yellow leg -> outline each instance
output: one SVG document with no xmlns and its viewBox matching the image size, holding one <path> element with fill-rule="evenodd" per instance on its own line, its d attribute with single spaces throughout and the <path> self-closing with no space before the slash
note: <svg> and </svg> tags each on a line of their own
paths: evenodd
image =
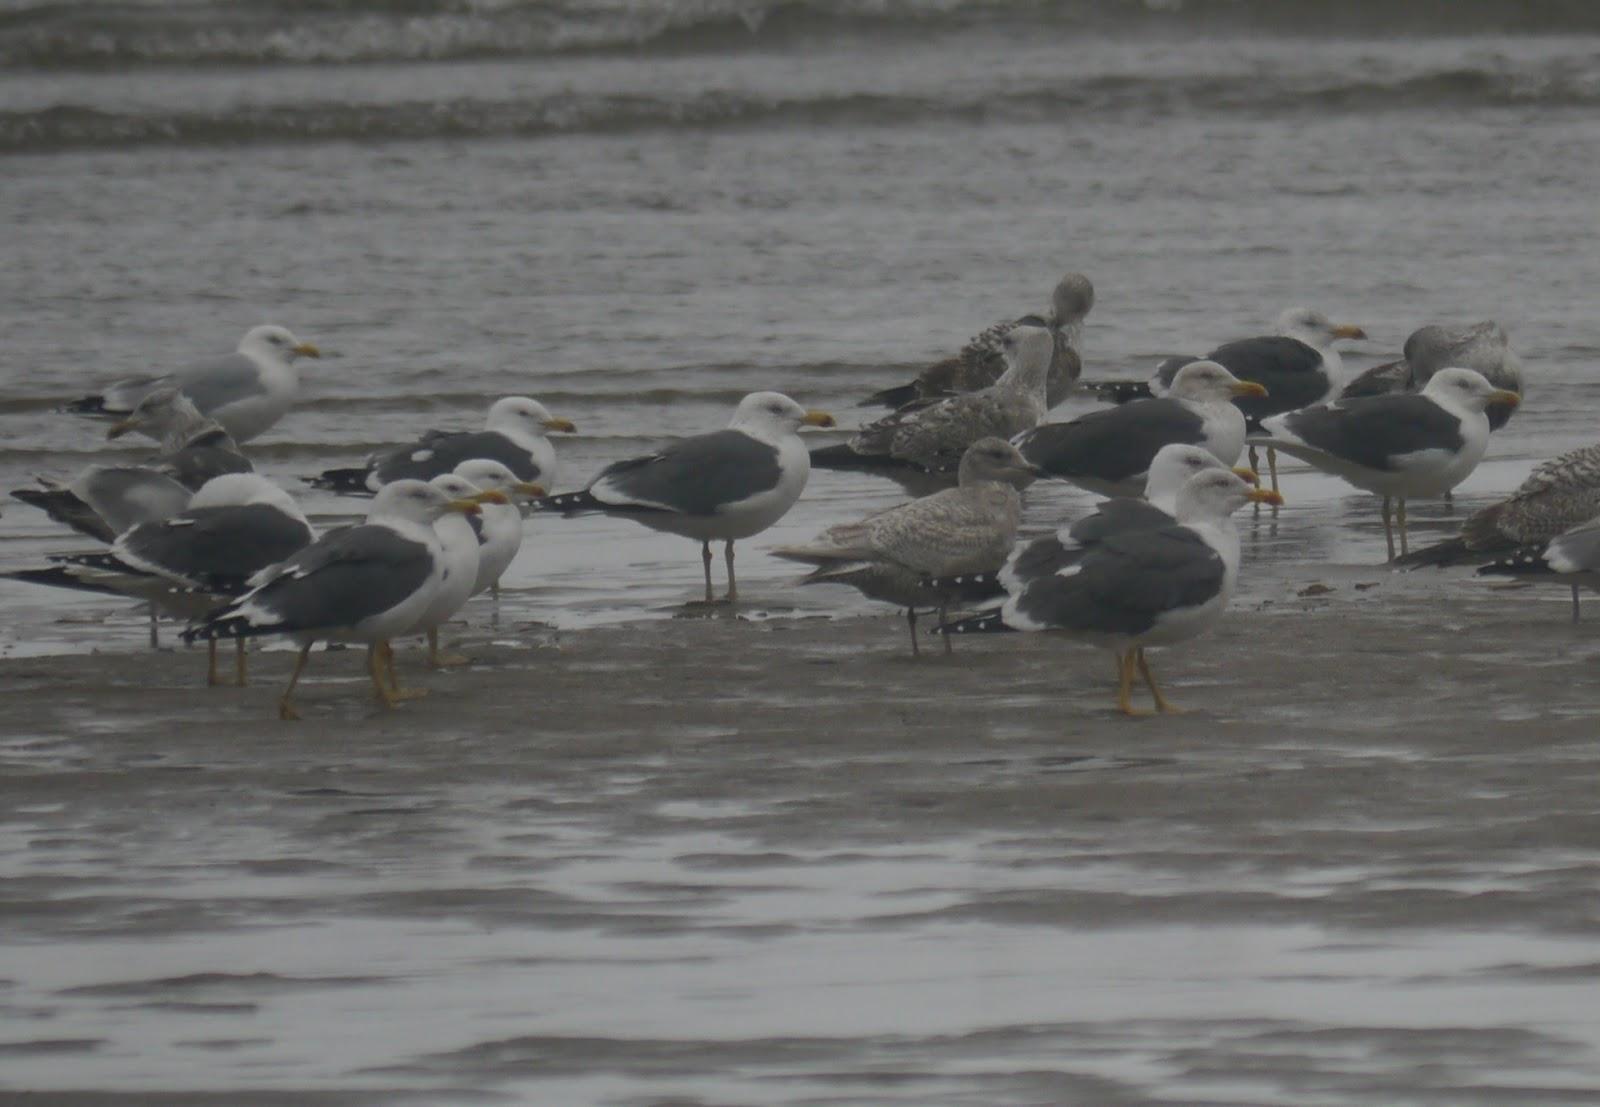
<svg viewBox="0 0 1600 1107">
<path fill-rule="evenodd" d="M 391 708 L 399 701 L 384 681 L 384 652 L 387 648 L 387 642 L 380 641 L 369 645 L 367 655 L 367 664 L 376 699 L 387 708 Z"/>
<path fill-rule="evenodd" d="M 307 643 L 298 653 L 288 684 L 280 698 L 279 714 L 281 719 L 285 721 L 292 721 L 300 718 L 291 703 L 291 697 L 295 687 L 307 663 L 309 653 L 312 647 L 312 643 Z"/>
<path fill-rule="evenodd" d="M 1117 705 L 1120 712 L 1128 716 L 1136 716 L 1144 713 L 1133 707 L 1131 700 L 1131 691 L 1134 668 L 1134 651 L 1130 650 L 1125 653 L 1118 650 L 1116 657 L 1118 676 L 1118 684 Z"/>
<path fill-rule="evenodd" d="M 1271 447 L 1267 447 L 1267 459 L 1269 468 L 1271 488 L 1275 492 L 1279 491 L 1279 487 L 1278 476 L 1276 466 L 1276 451 Z M 1277 510 L 1275 505 L 1273 511 Z"/>
<path fill-rule="evenodd" d="M 1156 709 L 1163 714 L 1181 714 L 1182 710 L 1172 704 L 1163 696 L 1156 683 L 1142 647 L 1134 651 L 1139 671 L 1151 693 Z"/>
<path fill-rule="evenodd" d="M 394 651 L 390 642 L 384 640 L 379 643 L 377 649 L 387 680 L 389 691 L 388 706 L 404 701 L 424 698 L 428 693 L 426 689 L 402 687 L 399 683 Z"/>
<path fill-rule="evenodd" d="M 470 658 L 460 654 L 439 654 L 439 636 L 437 628 L 427 631 L 428 649 L 428 663 L 431 668 L 437 669 L 465 665 L 470 662 Z"/>
</svg>

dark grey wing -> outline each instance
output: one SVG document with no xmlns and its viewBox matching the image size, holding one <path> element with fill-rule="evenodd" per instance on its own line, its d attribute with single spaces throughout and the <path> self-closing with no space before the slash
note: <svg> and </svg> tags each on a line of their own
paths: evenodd
<svg viewBox="0 0 1600 1107">
<path fill-rule="evenodd" d="M 1147 471 L 1160 447 L 1173 443 L 1203 444 L 1205 426 L 1201 417 L 1176 399 L 1158 398 L 1134 401 L 1121 406 L 1092 412 L 1071 422 L 1043 424 L 1017 436 L 1014 441 L 1025 458 L 1054 476 L 1066 478 L 1084 476 L 1112 483 L 1135 479 Z"/>
<path fill-rule="evenodd" d="M 1399 468 L 1394 459 L 1420 450 L 1459 450 L 1464 443 L 1461 421 L 1428 398 L 1414 393 L 1362 398 L 1287 413 L 1283 424 L 1313 448 L 1373 470 L 1385 471 Z"/>
<path fill-rule="evenodd" d="M 311 543 L 313 535 L 306 524 L 269 505 L 257 504 L 194 509 L 167 521 L 142 524 L 120 535 L 112 551 L 135 569 L 158 574 L 202 590 L 230 593 L 242 592 L 248 579 L 260 570 L 294 555 Z"/>
<path fill-rule="evenodd" d="M 1006 604 L 1006 623 L 1033 629 L 1055 629 L 1116 635 L 1139 635 L 1152 629 L 1163 614 L 1205 603 L 1220 593 L 1226 575 L 1222 558 L 1191 529 L 1176 526 L 1111 536 L 1087 552 L 1070 575 L 1052 574 L 1038 578 Z"/>
<path fill-rule="evenodd" d="M 1114 535 L 1144 530 L 1155 530 L 1173 525 L 1174 519 L 1164 511 L 1140 499 L 1118 498 L 1102 502 L 1094 512 L 1051 534 L 1037 538 L 1015 549 L 1000 576 L 1008 589 L 1015 591 L 1022 589 L 1035 580 L 1055 573 L 1082 560 L 1089 550 Z"/>
<path fill-rule="evenodd" d="M 46 512 L 51 519 L 64 524 L 77 532 L 106 543 L 112 542 L 117 534 L 93 509 L 71 490 L 64 488 L 29 488 L 12 491 L 13 497 Z"/>
<path fill-rule="evenodd" d="M 385 484 L 404 478 L 427 480 L 452 471 L 463 462 L 476 459 L 490 459 L 501 462 L 521 480 L 537 482 L 542 472 L 530 452 L 497 431 L 453 432 L 430 431 L 416 442 L 384 454 L 373 467 L 380 482 Z"/>
<path fill-rule="evenodd" d="M 1411 368 L 1409 363 L 1402 359 L 1369 368 L 1354 378 L 1340 393 L 1339 399 L 1350 399 L 1368 396 L 1385 395 L 1408 391 L 1412 389 Z"/>
<path fill-rule="evenodd" d="M 218 613 L 210 622 L 225 622 L 250 606 L 271 614 L 271 622 L 252 616 L 255 630 L 289 632 L 351 627 L 400 603 L 422 587 L 434 570 L 433 556 L 427 546 L 382 525 L 362 524 L 332 533 L 290 557 L 265 583 Z"/>
<path fill-rule="evenodd" d="M 1158 365 L 1151 380 L 1159 383 L 1162 390 L 1170 389 L 1173 380 L 1180 369 L 1196 360 L 1200 360 L 1199 356 L 1183 355 L 1175 355 L 1163 359 Z"/>
<path fill-rule="evenodd" d="M 1224 344 L 1205 356 L 1220 363 L 1241 380 L 1255 381 L 1268 389 L 1266 397 L 1239 397 L 1234 401 L 1252 424 L 1267 416 L 1318 403 L 1326 398 L 1331 382 L 1325 371 L 1322 353 L 1304 342 L 1284 336 L 1262 336 Z"/>
<path fill-rule="evenodd" d="M 777 487 L 782 478 L 777 449 L 742 432 L 729 429 L 683 440 L 653 454 L 608 465 L 589 485 L 587 491 L 608 510 L 660 510 L 686 515 L 707 516 Z"/>
</svg>

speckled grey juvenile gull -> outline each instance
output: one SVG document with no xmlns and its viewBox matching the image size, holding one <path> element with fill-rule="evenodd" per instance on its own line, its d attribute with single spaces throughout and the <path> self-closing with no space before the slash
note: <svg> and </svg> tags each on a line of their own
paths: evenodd
<svg viewBox="0 0 1600 1107">
<path fill-rule="evenodd" d="M 1053 632 L 1114 651 L 1118 678 L 1117 706 L 1124 714 L 1136 714 L 1129 697 L 1135 668 L 1144 677 L 1159 712 L 1175 710 L 1157 688 L 1144 649 L 1187 640 L 1209 629 L 1223 614 L 1236 582 L 1240 558 L 1239 538 L 1229 516 L 1247 502 L 1282 503 L 1277 493 L 1257 489 L 1231 472 L 1209 471 L 1192 476 L 1177 495 L 1176 521 L 1168 525 L 1113 533 L 1092 545 L 1081 558 L 1065 566 L 1042 565 L 1035 571 L 1019 572 L 1001 609 L 941 627 L 943 633 L 968 633 L 1012 630 Z"/>
<path fill-rule="evenodd" d="M 1069 422 L 1044 424 L 1018 435 L 1015 440 L 1024 456 L 1050 477 L 1067 480 L 1096 493 L 1112 496 L 1137 496 L 1144 487 L 1148 470 L 1159 451 L 1168 444 L 1177 443 L 1200 446 L 1231 467 L 1245 446 L 1246 422 L 1233 399 L 1261 395 L 1264 387 L 1255 382 L 1240 381 L 1222 365 L 1202 360 L 1183 366 L 1166 395 L 1095 411 Z"/>
<path fill-rule="evenodd" d="M 912 404 L 862 428 L 847 443 L 812 450 L 811 461 L 820 468 L 889 471 L 903 469 L 955 477 L 962 457 L 969 446 L 983 437 L 1009 438 L 1036 425 L 1048 410 L 1046 379 L 1053 348 L 1051 332 L 1041 327 L 1017 327 L 1000 339 L 1009 367 L 994 384 L 976 392 Z"/>
<path fill-rule="evenodd" d="M 1082 323 L 1094 305 L 1094 284 L 1082 273 L 1070 272 L 1059 281 L 1052 293 L 1052 307 L 1046 315 L 1029 314 L 1016 319 L 994 323 L 968 342 L 957 355 L 929 365 L 911 382 L 873 394 L 863 404 L 898 408 L 916 401 L 979 390 L 993 384 L 1007 368 L 1001 340 L 1017 326 L 1041 326 L 1052 332 L 1054 348 L 1047 379 L 1047 406 L 1055 407 L 1071 392 L 1082 372 L 1080 349 Z"/>
<path fill-rule="evenodd" d="M 392 480 L 404 478 L 426 480 L 454 471 L 462 462 L 480 458 L 497 460 L 521 480 L 551 486 L 556 478 L 556 451 L 546 434 L 557 431 L 571 433 L 577 429 L 570 420 L 553 416 L 544 405 L 529 397 L 513 396 L 497 399 L 488 410 L 483 430 L 470 432 L 430 430 L 411 443 L 372 454 L 362 467 L 330 469 L 308 480 L 311 486 L 344 494 L 370 495 Z"/>
<path fill-rule="evenodd" d="M 389 639 L 414 625 L 440 584 L 443 568 L 441 546 L 432 522 L 447 512 L 477 513 L 476 502 L 451 499 L 425 481 L 399 480 L 379 491 L 363 524 L 332 531 L 288 559 L 266 569 L 251 579 L 252 590 L 210 615 L 206 621 L 185 631 L 185 640 L 287 635 L 301 646 L 293 670 L 279 704 L 280 719 L 298 719 L 291 697 L 316 640 L 365 642 L 368 646 L 367 667 L 376 697 L 387 707 L 400 700 L 389 688 L 384 670 Z"/>
<path fill-rule="evenodd" d="M 1469 368 L 1480 373 L 1496 387 L 1525 396 L 1525 380 L 1521 358 L 1510 348 L 1508 334 L 1495 321 L 1483 321 L 1455 329 L 1432 323 L 1418 328 L 1405 341 L 1402 360 L 1374 367 L 1355 378 L 1341 393 L 1341 398 L 1420 391 L 1437 371 L 1448 367 Z M 1495 403 L 1485 411 L 1492 430 L 1501 428 L 1510 418 L 1515 406 Z"/>
<path fill-rule="evenodd" d="M 1390 561 L 1396 557 L 1391 511 L 1397 500 L 1401 555 L 1408 553 L 1404 505 L 1408 498 L 1444 495 L 1472 473 L 1484 454 L 1490 433 L 1484 408 L 1495 402 L 1517 405 L 1517 394 L 1496 388 L 1474 370 L 1451 368 L 1437 372 L 1420 393 L 1355 398 L 1264 419 L 1262 432 L 1248 437 L 1252 444 L 1274 447 L 1383 498 L 1383 518 Z"/>
<path fill-rule="evenodd" d="M 253 439 L 275 424 L 290 409 L 299 391 L 299 377 L 293 363 L 298 356 L 320 357 L 318 347 L 302 342 L 283 326 L 263 325 L 248 330 L 233 353 L 214 360 L 189 365 L 165 374 L 127 378 L 109 384 L 103 391 L 68 404 L 66 410 L 80 414 L 119 417 L 129 414 L 148 392 L 165 385 L 178 385 L 202 413 L 213 417 L 239 444 Z"/>
<path fill-rule="evenodd" d="M 970 446 L 961 460 L 958 486 L 828 529 L 809 545 L 775 548 L 774 555 L 816 566 L 801 584 L 838 583 L 850 585 L 869 597 L 906 608 L 914 656 L 919 653 L 916 631 L 917 608 L 937 607 L 942 619 L 948 598 L 926 588 L 925 579 L 994 570 L 1003 563 L 1016 537 L 1022 510 L 1020 490 L 1036 477 L 1036 470 L 1005 439 L 985 438 Z"/>
<path fill-rule="evenodd" d="M 682 440 L 653 453 L 607 465 L 582 491 L 552 496 L 532 502 L 532 509 L 573 515 L 596 512 L 631 518 L 651 528 L 701 541 L 705 578 L 705 603 L 713 602 L 710 542 L 724 541 L 729 584 L 726 600 L 737 600 L 733 543 L 766 530 L 788 512 L 803 491 L 810 473 L 810 457 L 797 432 L 801 426 L 831 427 L 835 420 L 825 412 L 806 410 L 789 397 L 773 392 L 757 392 L 743 398 L 726 429 Z"/>
</svg>

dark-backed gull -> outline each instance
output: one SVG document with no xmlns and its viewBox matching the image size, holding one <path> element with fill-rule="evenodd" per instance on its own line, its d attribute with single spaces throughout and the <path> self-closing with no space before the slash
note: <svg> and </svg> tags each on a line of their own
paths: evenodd
<svg viewBox="0 0 1600 1107">
<path fill-rule="evenodd" d="M 533 501 L 533 509 L 573 515 L 595 512 L 631 518 L 648 527 L 700 541 L 705 574 L 705 603 L 715 600 L 711 581 L 712 541 L 724 541 L 729 603 L 737 599 L 733 543 L 767 529 L 789 511 L 804 489 L 810 472 L 810 457 L 797 432 L 801 426 L 830 427 L 834 418 L 824 412 L 807 410 L 788 397 L 774 392 L 758 392 L 743 397 L 726 429 L 685 439 L 650 454 L 609 464 L 583 490 Z"/>
<path fill-rule="evenodd" d="M 1405 508 L 1407 498 L 1442 496 L 1471 474 L 1484 454 L 1490 433 L 1484 408 L 1495 402 L 1517 405 L 1517 394 L 1496 388 L 1474 370 L 1451 368 L 1437 372 L 1420 393 L 1365 397 L 1316 406 L 1264 419 L 1262 432 L 1248 437 L 1251 444 L 1275 447 L 1359 488 L 1384 497 L 1382 511 L 1389 559 L 1396 557 L 1391 512 L 1397 500 L 1401 555 L 1408 553 Z"/>
<path fill-rule="evenodd" d="M 1176 710 L 1158 689 L 1144 652 L 1146 648 L 1188 640 L 1208 630 L 1221 616 L 1234 589 L 1240 560 L 1239 538 L 1229 516 L 1247 502 L 1282 503 L 1277 493 L 1256 488 L 1231 472 L 1209 471 L 1190 477 L 1177 496 L 1175 521 L 1169 525 L 1111 533 L 1089 547 L 1081 558 L 1065 566 L 1041 565 L 1036 572 L 1019 569 L 1002 608 L 942 627 L 943 634 L 1009 630 L 1054 632 L 1109 649 L 1115 654 L 1118 680 L 1117 707 L 1125 714 L 1136 714 L 1130 698 L 1135 669 L 1143 678 L 1160 713 Z"/>
</svg>

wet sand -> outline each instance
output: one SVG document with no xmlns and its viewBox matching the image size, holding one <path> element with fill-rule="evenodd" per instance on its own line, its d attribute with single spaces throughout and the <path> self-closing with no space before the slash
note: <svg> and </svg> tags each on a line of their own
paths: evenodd
<svg viewBox="0 0 1600 1107">
<path fill-rule="evenodd" d="M 315 655 L 293 725 L 273 717 L 287 652 L 255 655 L 256 688 L 203 689 L 201 653 L 121 651 L 0 664 L 0 778 L 5 937 L 0 943 L 0 1085 L 19 1103 L 191 1102 L 226 1090 L 229 1102 L 848 1103 L 1593 1103 L 1600 1094 L 1600 1008 L 1595 1007 L 1600 751 L 1593 714 L 1600 621 L 1571 625 L 1562 591 L 1495 591 L 1448 576 L 1349 570 L 1254 578 L 1215 634 L 1152 656 L 1183 716 L 1127 720 L 1113 713 L 1110 656 L 1044 636 L 988 636 L 912 661 L 896 617 L 827 619 L 740 612 L 588 630 L 462 628 L 470 668 L 417 678 L 433 695 L 385 713 L 370 702 L 358 650 Z"/>
</svg>

